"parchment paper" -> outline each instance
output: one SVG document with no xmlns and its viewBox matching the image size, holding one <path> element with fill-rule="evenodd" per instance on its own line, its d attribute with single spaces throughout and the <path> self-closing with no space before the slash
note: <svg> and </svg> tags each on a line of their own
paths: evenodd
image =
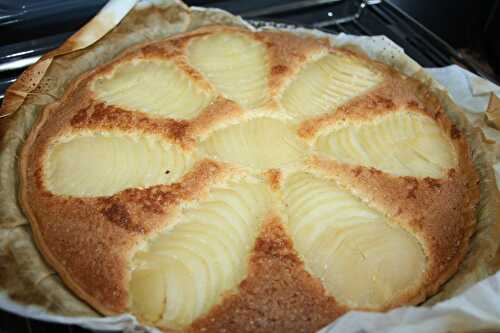
<svg viewBox="0 0 500 333">
<path fill-rule="evenodd" d="M 498 267 L 500 262 L 494 262 L 478 270 L 475 266 L 476 262 L 494 261 L 500 235 L 494 234 L 499 228 L 494 225 L 498 211 L 484 208 L 498 206 L 484 201 L 480 210 L 478 231 L 472 244 L 470 254 L 455 277 L 444 286 L 443 290 L 420 307 L 408 307 L 396 309 L 385 314 L 377 313 L 350 312 L 320 332 L 477 332 L 500 331 L 500 273 L 491 276 L 493 267 Z M 431 86 L 441 96 L 443 105 L 453 107 L 442 87 L 447 88 L 455 102 L 465 110 L 465 117 L 461 112 L 451 113 L 452 120 L 470 129 L 469 122 L 481 128 L 482 132 L 470 130 L 468 136 L 474 147 L 479 147 L 475 152 L 484 179 L 494 179 L 489 173 L 493 167 L 500 173 L 499 153 L 500 131 L 488 125 L 494 122 L 494 112 L 490 109 L 492 119 L 485 118 L 492 92 L 500 93 L 500 88 L 456 66 L 423 70 L 418 64 L 404 55 L 403 50 L 384 36 L 368 37 L 357 37 L 344 34 L 328 35 L 318 31 L 281 27 L 296 33 L 328 37 L 335 46 L 354 45 L 373 58 L 392 65 L 407 75 L 417 77 Z M 21 109 L 25 100 L 36 93 L 54 57 L 84 49 L 95 44 L 118 24 L 136 4 L 135 11 L 152 5 L 163 6 L 182 5 L 175 1 L 156 0 L 142 1 L 137 4 L 135 0 L 112 0 L 98 16 L 59 49 L 46 55 L 13 85 L 6 94 L 6 101 L 0 111 L 0 116 L 8 117 L 17 112 L 29 112 Z M 4 290 L 0 290 L 0 308 L 31 318 L 76 325 L 97 330 L 123 330 L 127 332 L 136 332 L 144 330 L 131 315 L 126 315 L 103 318 L 83 303 L 76 300 L 61 304 L 51 302 L 49 307 L 16 302 L 15 297 L 9 297 Z M 169 31 L 158 31 L 153 28 L 148 33 L 151 40 L 212 23 L 223 23 L 249 26 L 246 22 L 223 11 L 192 8 L 190 21 L 182 19 L 164 27 L 168 27 Z M 0 221 L 0 227 L 6 227 L 0 235 L 0 252 L 14 252 L 19 248 L 28 249 L 34 258 L 39 255 L 31 239 L 29 227 L 14 207 L 7 215 L 12 219 Z M 69 292 L 63 288 L 55 273 L 39 259 L 39 267 L 28 267 L 24 262 L 17 262 L 17 267 L 30 270 L 29 276 L 34 287 L 61 293 L 52 299 L 71 299 Z M 7 139 L 3 138 L 3 150 L 19 145 L 23 138 L 19 135 L 7 133 Z M 0 195 L 6 186 L 15 186 L 15 181 L 0 173 Z M 15 125 L 28 131 L 33 119 L 28 117 L 18 117 L 24 122 Z M 53 100 L 55 96 L 45 96 L 37 99 L 41 105 Z M 482 191 L 493 191 L 490 183 L 482 184 Z M 0 155 L 0 166 L 15 164 L 14 161 L 2 161 Z M 0 281 L 3 273 L 0 261 Z M 263 29 L 275 29 L 275 27 L 263 27 Z M 131 45 L 135 35 L 131 34 Z M 488 277 L 480 283 L 475 282 Z M 157 330 L 145 328 L 152 332 Z"/>
</svg>

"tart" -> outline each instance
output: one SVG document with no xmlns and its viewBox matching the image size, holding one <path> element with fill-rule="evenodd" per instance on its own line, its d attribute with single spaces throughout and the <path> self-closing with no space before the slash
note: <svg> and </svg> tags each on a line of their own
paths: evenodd
<svg viewBox="0 0 500 333">
<path fill-rule="evenodd" d="M 423 301 L 454 273 L 463 257 L 474 225 L 477 181 L 464 139 L 429 93 L 416 82 L 383 65 L 346 49 L 330 47 L 323 41 L 282 32 L 255 32 L 227 26 L 210 26 L 134 48 L 75 80 L 62 99 L 46 108 L 28 138 L 21 155 L 21 198 L 41 251 L 71 289 L 104 314 L 131 312 L 147 323 L 167 330 L 228 331 L 291 331 L 313 331 L 350 309 L 380 310 Z"/>
<path fill-rule="evenodd" d="M 313 332 L 350 310 L 384 311 L 402 305 L 419 304 L 431 296 L 455 273 L 466 254 L 476 223 L 476 208 L 479 198 L 479 180 L 465 135 L 448 117 L 439 98 L 421 82 L 355 50 L 332 46 L 327 39 L 281 31 L 254 31 L 241 26 L 215 24 L 134 46 L 72 79 L 58 99 L 44 108 L 27 136 L 19 157 L 20 203 L 30 223 L 37 246 L 49 264 L 74 293 L 104 315 L 132 313 L 143 323 L 170 332 Z"/>
</svg>

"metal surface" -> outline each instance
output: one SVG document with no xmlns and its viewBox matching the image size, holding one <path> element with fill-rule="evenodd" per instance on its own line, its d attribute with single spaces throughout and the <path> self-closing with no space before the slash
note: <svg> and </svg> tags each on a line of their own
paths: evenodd
<svg viewBox="0 0 500 333">
<path fill-rule="evenodd" d="M 228 10 L 249 19 L 263 19 L 286 22 L 297 25 L 320 29 L 329 32 L 343 32 L 358 35 L 385 35 L 404 48 L 407 53 L 424 67 L 438 67 L 456 63 L 494 82 L 495 78 L 487 75 L 476 64 L 469 61 L 458 51 L 390 2 L 377 0 L 302 0 L 285 2 L 276 0 L 246 1 L 206 1 L 200 0 L 189 3 L 196 5 L 207 5 Z M 40 55 L 58 46 L 71 35 L 75 21 L 68 22 L 58 19 L 59 30 L 53 27 L 47 17 L 54 17 L 54 13 L 73 13 L 63 17 L 74 18 L 76 11 L 80 13 L 77 21 L 83 24 L 82 18 L 91 17 L 106 2 L 102 0 L 92 2 L 69 0 L 41 0 L 21 1 L 12 5 L 12 1 L 0 0 L 0 38 L 5 37 L 4 29 L 15 31 L 21 28 L 41 26 L 48 21 L 48 32 L 55 31 L 57 32 L 41 37 L 37 32 L 31 40 L 25 33 L 19 38 L 23 41 L 7 43 L 12 37 L 4 38 L 7 42 L 0 46 L 0 100 L 4 91 L 26 67 L 37 61 Z"/>
<path fill-rule="evenodd" d="M 406 53 L 424 67 L 444 66 L 457 63 L 480 75 L 486 76 L 448 44 L 391 3 L 389 0 L 306 0 L 290 1 L 270 0 L 250 1 L 238 0 L 234 1 L 222 0 L 217 1 L 199 0 L 186 2 L 191 5 L 216 7 L 227 10 L 251 20 L 252 24 L 259 26 L 273 22 L 277 27 L 298 26 L 316 28 L 333 33 L 343 32 L 358 35 L 385 35 L 404 48 Z M 41 55 L 57 47 L 95 14 L 105 4 L 105 0 L 86 1 L 78 0 L 0 0 L 0 100 L 4 91 L 26 67 L 37 61 Z M 58 333 L 89 332 L 81 328 L 30 320 L 0 311 L 0 333 L 29 332 L 50 332 Z"/>
<path fill-rule="evenodd" d="M 275 15 L 285 13 L 291 11 L 303 9 L 304 7 L 311 8 L 317 6 L 335 3 L 343 0 L 305 0 L 303 1 L 291 2 L 279 4 L 258 9 L 256 9 L 244 12 L 243 15 L 248 18 L 252 18 L 264 16 L 269 15 Z"/>
</svg>

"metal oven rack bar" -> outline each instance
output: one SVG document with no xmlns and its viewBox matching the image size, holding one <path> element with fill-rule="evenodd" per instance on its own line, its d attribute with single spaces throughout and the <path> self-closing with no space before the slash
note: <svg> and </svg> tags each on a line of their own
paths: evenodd
<svg viewBox="0 0 500 333">
<path fill-rule="evenodd" d="M 315 28 L 334 33 L 342 32 L 359 35 L 386 35 L 405 49 L 406 52 L 424 67 L 444 66 L 455 63 L 459 64 L 471 71 L 488 78 L 478 67 L 468 61 L 459 52 L 387 0 L 304 0 L 283 2 L 278 0 L 246 1 L 233 1 L 223 0 L 215 1 L 199 0 L 190 2 L 195 5 L 210 6 L 226 9 L 247 19 L 281 21 L 291 24 Z M 87 20 L 106 2 L 101 0 L 91 2 L 77 1 L 46 0 L 37 5 L 16 7 L 8 0 L 0 0 L 0 40 L 6 40 L 0 47 L 0 100 L 4 91 L 26 67 L 38 60 L 41 54 L 57 47 Z M 80 13 L 75 19 L 74 14 L 67 19 L 74 19 L 71 23 L 63 22 L 63 31 L 54 30 L 51 34 L 43 36 L 36 34 L 31 39 L 26 27 L 36 27 L 55 15 L 56 8 L 59 13 L 76 12 Z M 20 36 L 22 41 L 14 42 Z M 37 21 L 37 25 L 32 24 Z"/>
</svg>

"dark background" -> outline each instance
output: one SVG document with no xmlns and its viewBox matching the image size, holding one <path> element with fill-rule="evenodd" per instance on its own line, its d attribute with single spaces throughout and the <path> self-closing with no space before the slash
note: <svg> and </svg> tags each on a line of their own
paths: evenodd
<svg viewBox="0 0 500 333">
<path fill-rule="evenodd" d="M 500 75 L 500 0 L 457 0 L 453 1 L 411 0 L 390 0 L 395 4 L 443 39 L 456 49 L 463 52 L 467 56 L 490 72 L 496 72 L 493 74 L 498 84 Z"/>
<path fill-rule="evenodd" d="M 388 0 L 367 10 L 354 22 L 343 24 L 330 24 L 328 20 L 351 14 L 359 7 L 359 0 L 343 0 L 338 3 L 317 4 L 319 1 L 237 0 L 233 1 L 221 0 L 216 1 L 200 0 L 185 1 L 191 5 L 219 7 L 251 19 L 271 20 L 295 23 L 300 25 L 320 27 L 330 32 L 344 32 L 361 35 L 386 35 L 405 49 L 407 53 L 424 67 L 438 67 L 456 63 L 493 81 L 500 82 L 500 0 L 446 0 L 442 1 L 430 0 Z M 56 47 L 97 13 L 106 0 L 0 0 L 0 65 L 13 61 L 42 54 Z M 0 333 L 35 332 L 88 332 L 81 328 L 33 321 L 0 311 Z M 0 97 L 6 87 L 12 83 L 24 68 L 0 70 Z M 293 2 L 307 4 L 296 10 L 279 10 L 269 13 L 269 8 L 278 8 Z"/>
</svg>

